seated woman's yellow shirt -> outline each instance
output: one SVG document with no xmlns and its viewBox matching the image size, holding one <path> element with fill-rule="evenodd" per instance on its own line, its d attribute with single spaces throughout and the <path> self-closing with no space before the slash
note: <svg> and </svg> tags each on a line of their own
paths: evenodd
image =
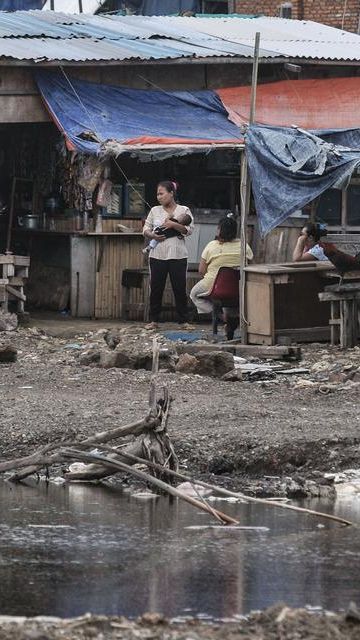
<svg viewBox="0 0 360 640">
<path fill-rule="evenodd" d="M 205 248 L 201 256 L 205 261 L 207 265 L 207 271 L 202 281 L 208 290 L 210 290 L 215 280 L 217 273 L 221 267 L 227 267 L 240 268 L 240 239 L 234 239 L 233 241 L 220 243 L 218 240 L 211 241 Z M 253 259 L 253 253 L 249 245 L 246 245 L 246 255 L 249 260 Z"/>
</svg>

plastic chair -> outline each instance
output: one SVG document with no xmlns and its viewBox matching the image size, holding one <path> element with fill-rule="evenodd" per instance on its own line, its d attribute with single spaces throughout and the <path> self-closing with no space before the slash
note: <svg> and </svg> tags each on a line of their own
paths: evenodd
<svg viewBox="0 0 360 640">
<path fill-rule="evenodd" d="M 213 303 L 212 322 L 213 336 L 218 334 L 219 313 L 222 308 L 224 309 L 226 336 L 228 340 L 233 339 L 235 330 L 239 322 L 239 290 L 240 270 L 229 267 L 220 267 L 212 288 L 208 295 L 204 296 Z"/>
</svg>

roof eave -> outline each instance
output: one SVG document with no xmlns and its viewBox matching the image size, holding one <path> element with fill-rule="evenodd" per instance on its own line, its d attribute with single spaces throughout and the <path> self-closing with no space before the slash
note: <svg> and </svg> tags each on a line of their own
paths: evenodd
<svg viewBox="0 0 360 640">
<path fill-rule="evenodd" d="M 44 60 L 40 61 L 30 60 L 20 60 L 16 58 L 6 57 L 0 58 L 0 66 L 29 67 L 60 67 L 58 66 L 77 67 L 82 66 L 86 67 L 93 66 L 140 66 L 185 65 L 234 64 L 252 64 L 253 60 L 251 57 L 245 57 L 237 56 L 227 57 L 223 56 L 215 57 L 193 58 L 184 57 L 178 58 L 170 58 L 158 60 L 146 60 L 135 58 L 128 60 Z M 359 66 L 359 61 L 353 60 L 330 60 L 326 59 L 279 56 L 275 58 L 264 58 L 260 59 L 260 64 L 267 64 L 300 63 L 306 65 L 345 66 Z"/>
</svg>

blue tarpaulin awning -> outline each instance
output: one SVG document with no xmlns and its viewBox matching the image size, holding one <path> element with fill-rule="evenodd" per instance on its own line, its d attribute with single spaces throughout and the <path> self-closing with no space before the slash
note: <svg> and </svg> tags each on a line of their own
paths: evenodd
<svg viewBox="0 0 360 640">
<path fill-rule="evenodd" d="M 356 167 L 360 165 L 360 148 L 350 148 L 330 143 L 315 134 L 296 128 L 261 126 L 254 125 L 249 127 L 246 137 L 246 150 L 255 204 L 262 236 L 264 236 L 281 223 L 298 209 L 300 209 L 330 188 L 345 188 Z M 344 131 L 342 135 L 347 136 L 348 132 Z M 337 132 L 340 140 L 341 132 Z"/>
<path fill-rule="evenodd" d="M 172 91 L 131 89 L 108 85 L 92 83 L 68 77 L 58 72 L 37 71 L 36 78 L 41 94 L 51 115 L 65 135 L 70 147 L 86 153 L 99 153 L 105 142 L 114 140 L 124 145 L 145 144 L 180 144 L 228 143 L 239 144 L 244 140 L 238 126 L 228 120 L 228 113 L 217 94 L 212 90 L 192 91 Z"/>
</svg>

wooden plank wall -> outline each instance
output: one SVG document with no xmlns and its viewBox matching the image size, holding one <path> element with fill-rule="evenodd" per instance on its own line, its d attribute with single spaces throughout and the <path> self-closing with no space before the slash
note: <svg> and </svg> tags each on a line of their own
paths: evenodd
<svg viewBox="0 0 360 640">
<path fill-rule="evenodd" d="M 248 228 L 248 235 L 249 243 L 253 250 L 254 254 L 253 264 L 272 264 L 292 261 L 292 253 L 304 222 L 302 219 L 291 219 L 275 229 L 262 240 L 253 220 Z"/>
<path fill-rule="evenodd" d="M 122 299 L 121 282 L 123 269 L 130 268 L 143 268 L 143 255 L 141 250 L 143 247 L 143 237 L 136 235 L 132 236 L 128 235 L 123 237 L 119 236 L 112 237 L 110 236 L 96 237 L 96 254 L 95 261 L 96 269 L 95 318 L 120 318 L 122 314 Z M 139 298 L 139 290 L 134 290 Z"/>
</svg>

